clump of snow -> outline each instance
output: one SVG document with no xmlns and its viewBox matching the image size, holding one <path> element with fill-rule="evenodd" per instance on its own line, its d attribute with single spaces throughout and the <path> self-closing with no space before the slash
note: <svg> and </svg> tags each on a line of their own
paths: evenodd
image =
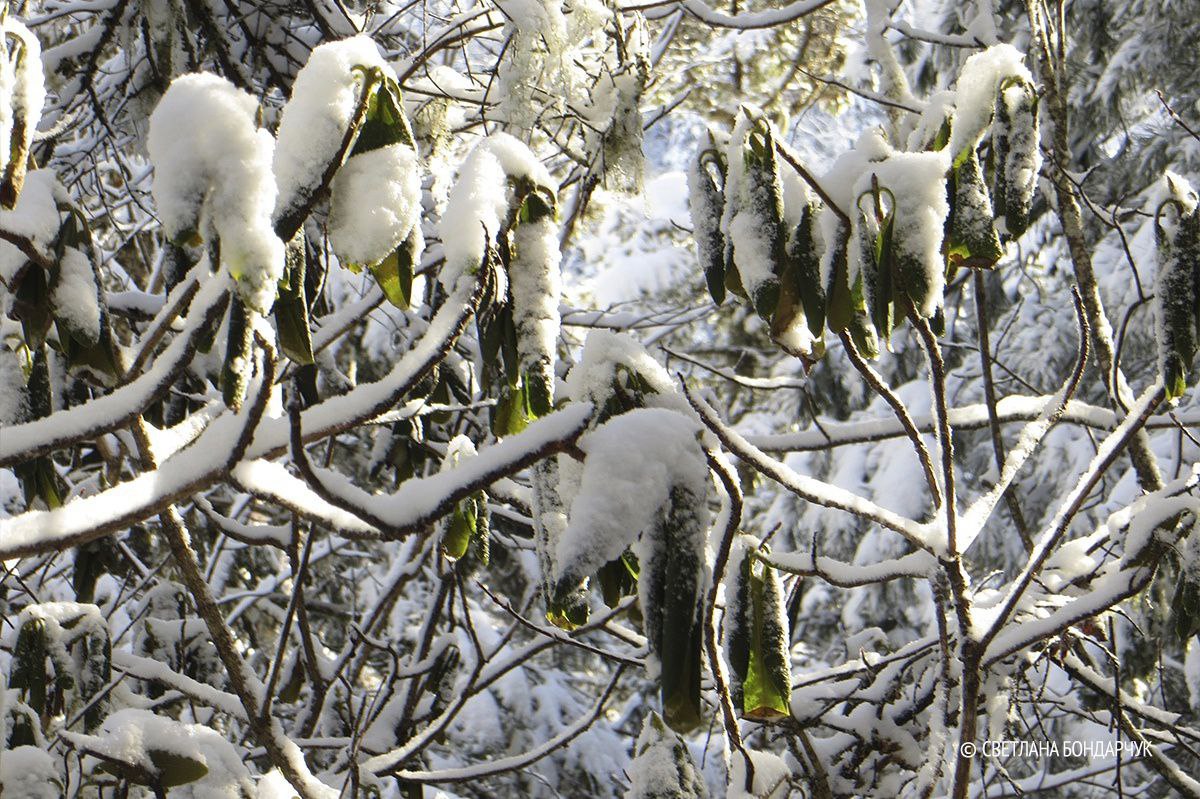
<svg viewBox="0 0 1200 799">
<path fill-rule="evenodd" d="M 56 761 L 48 752 L 33 746 L 20 746 L 13 749 L 0 751 L 0 791 L 4 796 L 19 797 L 23 799 L 58 799 L 64 795 L 63 784 Z"/>
<path fill-rule="evenodd" d="M 1023 78 L 1028 84 L 1033 84 L 1033 77 L 1024 64 L 1024 55 L 1010 44 L 997 44 L 973 55 L 964 64 L 955 86 L 955 107 L 954 122 L 948 148 L 951 154 L 958 154 L 966 147 L 976 145 L 990 123 L 999 86 L 1007 78 Z"/>
<path fill-rule="evenodd" d="M 839 155 L 834 161 L 830 169 L 820 179 L 822 187 L 837 206 L 849 215 L 855 207 L 858 194 L 854 191 L 861 175 L 875 163 L 883 161 L 895 152 L 878 128 L 872 128 L 862 133 L 856 141 L 854 148 Z M 820 265 L 821 286 L 829 287 L 832 277 L 834 255 L 837 249 L 833 244 L 839 237 L 839 229 L 843 224 L 836 212 L 829 208 L 823 208 L 817 222 L 821 240 L 827 244 L 822 253 Z"/>
<path fill-rule="evenodd" d="M 10 210 L 0 209 L 0 228 L 30 239 L 44 246 L 50 245 L 57 237 L 61 223 L 57 203 L 68 199 L 53 170 L 41 169 L 30 172 L 26 177 L 23 189 L 14 208 Z"/>
<path fill-rule="evenodd" d="M 754 772 L 751 790 L 746 791 L 746 757 L 739 751 L 733 751 L 729 770 L 727 799 L 781 799 L 789 794 L 789 780 L 792 774 L 792 770 L 784 759 L 770 752 L 745 750 L 753 764 Z"/>
<path fill-rule="evenodd" d="M 695 497 L 704 497 L 708 475 L 707 462 L 697 439 L 701 429 L 697 421 L 670 410 L 644 407 L 617 416 L 580 438 L 579 447 L 586 455 L 578 492 L 571 505 L 568 527 L 558 542 L 555 559 L 561 572 L 577 579 L 589 575 L 605 563 L 618 557 L 641 533 L 655 528 L 676 487 L 689 489 Z"/>
<path fill-rule="evenodd" d="M 508 218 L 513 196 L 509 178 L 552 189 L 555 185 L 546 169 L 526 146 L 511 136 L 501 133 L 489 137 L 475 147 L 460 168 L 458 177 L 450 191 L 439 228 L 445 255 L 445 263 L 438 277 L 448 290 L 452 289 L 461 275 L 475 273 L 483 261 L 489 245 L 499 233 Z"/>
<path fill-rule="evenodd" d="M 233 745 L 214 729 L 198 724 L 186 724 L 138 708 L 127 708 L 115 712 L 106 718 L 96 736 L 62 732 L 78 748 L 143 769 L 152 774 L 159 772 L 152 758 L 152 752 L 168 753 L 202 763 L 208 772 L 197 781 L 172 789 L 172 795 L 189 795 L 194 799 L 241 799 L 255 790 L 250 775 Z"/>
<path fill-rule="evenodd" d="M 0 342 L 0 426 L 16 424 L 25 419 L 28 411 L 25 388 L 25 379 L 18 356 L 5 345 Z"/>
<path fill-rule="evenodd" d="M 417 156 L 409 146 L 398 143 L 352 156 L 336 174 L 331 186 L 331 208 L 329 220 L 329 237 L 335 252 L 342 261 L 361 265 L 377 263 L 387 257 L 415 230 L 419 230 L 421 207 L 421 173 Z"/>
<path fill-rule="evenodd" d="M 74 333 L 82 335 L 93 344 L 99 339 L 101 318 L 97 285 L 89 258 L 77 248 L 66 247 L 59 263 L 60 273 L 51 296 L 55 316 L 68 324 Z"/>
<path fill-rule="evenodd" d="M 679 395 L 668 372 L 628 333 L 595 328 L 588 335 L 583 346 L 580 362 L 571 369 L 566 380 L 568 397 L 577 402 L 589 402 L 601 409 L 613 392 L 613 381 L 617 374 L 617 367 L 622 366 L 639 375 L 656 393 L 646 398 L 647 406 L 667 408 L 689 416 L 693 413 L 685 398 Z"/>
<path fill-rule="evenodd" d="M 560 255 L 557 226 L 551 215 L 538 220 L 519 224 L 513 234 L 513 258 L 509 270 L 510 292 L 517 335 L 517 346 L 523 372 L 542 370 L 548 389 L 553 390 L 554 376 L 553 368 L 560 326 L 559 301 L 561 292 Z"/>
<path fill-rule="evenodd" d="M 276 194 L 271 167 L 273 140 L 268 132 L 256 128 L 257 101 L 223 78 L 209 74 L 189 74 L 173 81 L 151 116 L 147 147 L 156 171 L 152 190 L 167 235 L 174 240 L 190 232 L 206 233 L 211 226 L 220 240 L 222 259 L 238 282 L 239 293 L 247 306 L 263 314 L 270 310 L 284 266 L 284 247 L 274 233 L 271 220 Z"/>
<path fill-rule="evenodd" d="M 296 791 L 278 769 L 272 769 L 259 780 L 256 787 L 255 799 L 297 799 Z"/>
<path fill-rule="evenodd" d="M 677 799 L 705 799 L 708 795 L 703 776 L 697 769 L 688 752 L 686 744 L 675 732 L 668 728 L 658 714 L 647 715 L 635 746 L 636 754 L 628 769 L 630 785 L 624 799 L 656 799 L 660 797 L 673 797 Z"/>
<path fill-rule="evenodd" d="M 508 41 L 503 62 L 497 72 L 496 96 L 500 99 L 500 115 L 514 131 L 526 131 L 532 128 L 542 110 L 548 106 L 553 108 L 558 99 L 556 91 L 570 83 L 570 71 L 563 57 L 567 47 L 568 28 L 561 0 L 499 0 L 498 5 L 508 21 L 504 29 Z M 545 87 L 553 92 L 548 98 Z"/>
<path fill-rule="evenodd" d="M 291 98 L 283 110 L 277 132 L 277 142 L 274 155 L 274 171 L 278 190 L 277 211 L 281 211 L 300 199 L 307 198 L 320 182 L 327 167 L 337 154 L 360 100 L 365 76 L 360 68 L 381 70 L 385 77 L 395 79 L 395 73 L 383 58 L 373 40 L 366 36 L 357 36 L 343 40 L 324 44 L 314 49 L 293 83 Z"/>
</svg>

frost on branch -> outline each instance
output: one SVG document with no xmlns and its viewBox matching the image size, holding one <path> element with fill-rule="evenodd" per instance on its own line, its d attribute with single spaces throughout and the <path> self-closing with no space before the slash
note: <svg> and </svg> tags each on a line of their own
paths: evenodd
<svg viewBox="0 0 1200 799">
<path fill-rule="evenodd" d="M 237 282 L 238 293 L 247 307 L 263 315 L 270 311 L 284 267 L 284 247 L 274 232 L 271 217 L 277 195 L 271 166 L 273 141 L 269 133 L 256 127 L 257 101 L 222 78 L 211 74 L 188 74 L 174 80 L 151 116 L 147 147 L 156 172 L 152 190 L 167 237 L 178 242 L 216 234 L 222 259 Z"/>
<path fill-rule="evenodd" d="M 640 192 L 643 185 L 644 157 L 642 148 L 643 136 L 643 123 L 640 104 L 650 74 L 649 40 L 644 19 L 637 13 L 617 46 L 616 61 L 601 76 L 592 93 L 592 110 L 589 116 L 595 123 L 608 124 L 600 138 L 600 164 L 597 171 L 601 173 L 604 186 L 613 191 Z"/>
</svg>

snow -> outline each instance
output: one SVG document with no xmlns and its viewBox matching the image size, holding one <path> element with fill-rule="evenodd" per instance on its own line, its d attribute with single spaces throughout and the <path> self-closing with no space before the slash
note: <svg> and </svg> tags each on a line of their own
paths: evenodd
<svg viewBox="0 0 1200 799">
<path fill-rule="evenodd" d="M 334 251 L 343 262 L 360 265 L 374 264 L 386 258 L 415 230 L 419 230 L 421 207 L 421 169 L 416 155 L 409 146 L 398 143 L 352 156 L 336 174 L 331 186 L 331 207 L 328 228 L 329 235 Z"/>
<path fill-rule="evenodd" d="M 101 318 L 96 282 L 91 263 L 87 256 L 77 248 L 66 247 L 59 262 L 60 274 L 52 293 L 51 299 L 56 317 L 67 323 L 73 332 L 84 336 L 89 342 L 94 343 L 99 339 Z"/>
<path fill-rule="evenodd" d="M 133 654 L 115 648 L 112 654 L 112 664 L 115 669 L 125 672 L 140 679 L 156 681 L 198 701 L 203 704 L 239 719 L 245 719 L 245 710 L 237 697 L 175 671 L 165 662 Z"/>
<path fill-rule="evenodd" d="M 506 178 L 522 179 L 552 190 L 555 185 L 545 168 L 525 145 L 507 134 L 497 132 L 476 145 L 461 167 L 456 181 L 450 190 L 439 228 L 446 261 L 438 277 L 449 291 L 463 274 L 474 275 L 484 260 L 489 243 L 495 240 L 508 218 L 512 196 Z"/>
<path fill-rule="evenodd" d="M 967 147 L 976 145 L 991 122 L 998 89 L 1003 80 L 1011 77 L 1024 79 L 1029 85 L 1034 83 L 1033 77 L 1024 64 L 1024 55 L 1010 44 L 996 44 L 968 58 L 961 71 L 955 86 L 955 112 L 950 141 L 947 149 L 954 157 Z"/>
<path fill-rule="evenodd" d="M 274 159 L 274 171 L 278 192 L 275 208 L 277 215 L 299 201 L 307 199 L 319 184 L 327 167 L 339 152 L 360 98 L 365 76 L 356 67 L 381 70 L 384 76 L 395 81 L 395 73 L 383 58 L 374 42 L 368 36 L 356 36 L 344 40 L 322 44 L 314 49 L 293 83 L 291 98 L 284 107 L 277 132 Z"/>
<path fill-rule="evenodd" d="M 830 168 L 820 179 L 822 187 L 837 206 L 849 215 L 855 209 L 858 193 L 854 192 L 860 177 L 873 163 L 882 161 L 895 152 L 887 142 L 879 129 L 873 128 L 861 133 L 852 149 L 844 152 L 835 159 Z M 842 223 L 839 217 L 832 209 L 824 208 L 819 217 L 820 239 L 830 245 L 838 239 L 838 229 Z M 823 286 L 829 286 L 832 278 L 834 246 L 826 246 L 822 254 L 820 277 Z"/>
<path fill-rule="evenodd" d="M 500 115 L 514 132 L 529 131 L 534 125 L 542 108 L 555 106 L 558 93 L 569 86 L 571 76 L 569 66 L 564 57 L 568 42 L 568 31 L 562 0 L 502 0 L 497 4 L 508 22 L 505 26 L 506 38 L 510 37 L 502 63 L 498 66 L 494 91 L 499 99 Z"/>
<path fill-rule="evenodd" d="M 696 497 L 705 495 L 708 471 L 704 454 L 696 439 L 701 429 L 694 420 L 667 409 L 643 408 L 616 416 L 581 438 L 578 447 L 586 454 L 578 492 L 571 504 L 567 528 L 558 542 L 555 560 L 562 576 L 582 579 L 619 556 L 642 533 L 654 530 L 676 487 L 687 487 Z"/>
<path fill-rule="evenodd" d="M 222 259 L 237 282 L 239 294 L 248 307 L 262 314 L 270 310 L 284 266 L 284 247 L 275 234 L 270 219 L 277 195 L 271 165 L 274 142 L 268 132 L 256 128 L 257 100 L 218 76 L 205 73 L 185 75 L 174 80 L 151 115 L 147 146 L 156 173 L 152 190 L 167 236 L 176 240 L 194 231 L 207 237 L 210 225 L 220 239 Z"/>
<path fill-rule="evenodd" d="M 675 393 L 675 388 L 668 373 L 649 353 L 628 334 L 600 329 L 590 331 L 583 347 L 580 362 L 572 368 L 567 378 L 568 393 L 574 400 L 600 403 L 611 395 L 615 367 L 620 364 L 640 375 L 660 394 L 670 395 Z M 687 406 L 684 402 L 679 408 Z"/>
<path fill-rule="evenodd" d="M 693 159 L 687 174 L 689 205 L 695 244 L 699 263 L 703 269 L 717 260 L 723 261 L 724 255 L 720 230 L 720 222 L 723 212 L 723 200 L 719 190 L 704 163 L 698 157 Z M 710 137 L 706 135 L 700 148 L 714 148 Z"/>
<path fill-rule="evenodd" d="M 624 799 L 656 799 L 660 797 L 677 797 L 681 799 L 706 799 L 707 793 L 703 778 L 688 753 L 686 743 L 655 714 L 648 714 L 635 745 L 635 756 L 627 770 L 631 784 Z"/>
<path fill-rule="evenodd" d="M 272 769 L 259 780 L 256 788 L 255 799 L 297 799 L 296 791 L 278 769 Z"/>
<path fill-rule="evenodd" d="M 1033 106 L 1036 99 L 1032 84 L 1019 83 L 1005 89 L 1000 96 L 1007 112 L 1009 149 L 1007 159 L 1004 165 L 1009 194 L 1008 205 L 1019 209 L 1021 218 L 1028 217 L 1042 162 L 1041 145 L 1036 111 Z"/>
<path fill-rule="evenodd" d="M 448 510 L 450 505 L 473 491 L 515 471 L 528 463 L 531 454 L 558 443 L 572 440 L 584 427 L 592 412 L 590 404 L 573 404 L 534 421 L 523 431 L 479 451 L 478 455 L 465 461 L 458 467 L 429 476 L 405 481 L 395 493 L 382 496 L 368 494 L 341 475 L 314 467 L 326 490 L 348 503 L 365 508 L 394 530 L 407 530 L 415 528 Z"/>
<path fill-rule="evenodd" d="M 223 272 L 208 279 L 193 299 L 187 323 L 167 347 L 153 362 L 152 367 L 134 380 L 103 396 L 93 399 L 85 406 L 55 411 L 47 417 L 6 428 L 0 439 L 0 463 L 7 463 L 32 450 L 44 448 L 82 436 L 93 431 L 105 432 L 125 423 L 128 418 L 143 409 L 150 399 L 193 354 L 194 342 L 207 326 L 207 315 L 229 287 L 228 277 Z"/>
<path fill-rule="evenodd" d="M 0 427 L 7 429 L 23 419 L 28 411 L 25 388 L 25 379 L 18 356 L 6 346 L 0 345 Z"/>
</svg>

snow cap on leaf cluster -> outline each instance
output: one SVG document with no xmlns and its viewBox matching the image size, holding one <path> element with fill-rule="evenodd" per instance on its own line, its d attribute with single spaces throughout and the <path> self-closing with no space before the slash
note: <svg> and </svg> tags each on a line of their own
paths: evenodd
<svg viewBox="0 0 1200 799">
<path fill-rule="evenodd" d="M 617 557 L 643 532 L 655 529 L 671 499 L 672 489 L 683 487 L 699 498 L 705 495 L 708 477 L 707 461 L 698 440 L 700 423 L 675 411 L 658 408 L 641 408 L 616 416 L 581 438 L 578 445 L 586 455 L 578 492 L 571 505 L 568 527 L 558 543 L 556 561 L 562 570 L 586 576 Z"/>
<path fill-rule="evenodd" d="M 284 266 L 284 248 L 273 229 L 271 217 L 277 193 L 271 167 L 274 142 L 269 133 L 256 127 L 258 101 L 220 76 L 197 73 L 175 78 L 151 116 L 147 146 L 155 171 L 152 192 L 167 235 L 173 239 L 196 233 L 204 235 L 211 229 L 219 237 L 221 256 L 238 282 L 238 291 L 247 306 L 263 314 L 270 310 Z"/>
<path fill-rule="evenodd" d="M 336 157 L 359 104 L 366 77 L 362 70 L 380 70 L 385 77 L 396 78 L 393 69 L 383 58 L 375 42 L 367 36 L 355 37 L 322 45 L 314 49 L 293 83 L 291 98 L 283 110 L 278 128 L 274 162 L 274 170 L 278 189 L 277 210 L 284 209 L 298 198 L 311 192 L 320 182 L 327 165 Z"/>
<path fill-rule="evenodd" d="M 1010 44 L 997 44 L 968 58 L 961 71 L 955 86 L 954 103 L 954 122 L 948 147 L 952 154 L 959 154 L 965 147 L 976 145 L 990 124 L 999 88 L 1004 80 L 1010 78 L 1019 78 L 1032 85 L 1033 77 L 1024 64 L 1024 55 Z"/>
<path fill-rule="evenodd" d="M 483 261 L 490 244 L 509 221 L 513 196 L 510 180 L 521 181 L 553 190 L 555 185 L 546 169 L 527 146 L 508 134 L 496 133 L 476 145 L 462 165 L 456 181 L 450 190 L 439 228 L 445 256 L 445 263 L 438 278 L 448 290 L 452 289 L 461 275 L 475 273 Z"/>
</svg>

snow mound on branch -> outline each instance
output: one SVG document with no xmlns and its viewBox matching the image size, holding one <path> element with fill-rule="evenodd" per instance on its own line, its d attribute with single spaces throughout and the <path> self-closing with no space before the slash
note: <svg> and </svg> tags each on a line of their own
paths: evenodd
<svg viewBox="0 0 1200 799">
<path fill-rule="evenodd" d="M 745 790 L 746 772 L 746 757 L 740 752 L 733 753 L 729 771 L 727 799 L 781 799 L 790 792 L 789 779 L 792 774 L 792 770 L 784 759 L 770 752 L 746 750 L 753 764 L 754 771 L 752 787 L 750 791 Z"/>
<path fill-rule="evenodd" d="M 1 60 L 0 67 L 0 151 L 4 160 L 10 159 L 15 120 L 24 117 L 24 128 L 22 132 L 21 151 L 27 153 L 32 142 L 34 132 L 41 118 L 46 96 L 40 42 L 25 26 L 16 19 L 10 18 L 0 23 L 0 29 L 6 37 L 12 37 L 20 41 L 19 63 L 14 67 L 12 55 Z"/>
<path fill-rule="evenodd" d="M 270 309 L 284 265 L 284 247 L 273 231 L 271 216 L 276 196 L 271 164 L 274 143 L 269 133 L 256 127 L 257 100 L 217 75 L 191 74 L 175 78 L 151 116 L 147 146 L 155 171 L 152 192 L 168 237 L 175 239 L 193 230 L 202 233 L 211 225 L 220 239 L 222 259 L 238 282 L 239 292 L 247 305 L 262 314 Z"/>
<path fill-rule="evenodd" d="M 395 79 L 395 73 L 383 58 L 373 40 L 366 36 L 356 37 L 324 44 L 314 49 L 293 83 L 292 94 L 281 115 L 274 158 L 274 169 L 278 190 L 277 211 L 281 211 L 301 196 L 307 196 L 320 182 L 324 172 L 339 150 L 359 102 L 364 76 L 356 67 L 382 70 L 385 76 Z"/>
<path fill-rule="evenodd" d="M 697 439 L 700 429 L 699 423 L 674 411 L 646 407 L 617 416 L 581 438 L 578 446 L 586 455 L 578 492 L 571 506 L 568 526 L 557 545 L 556 562 L 584 576 L 619 556 L 644 531 L 653 529 L 670 501 L 672 488 L 689 488 L 694 496 L 704 496 L 708 477 L 707 462 Z"/>
<path fill-rule="evenodd" d="M 376 263 L 388 256 L 402 243 L 419 223 L 421 208 L 421 179 L 419 162 L 413 150 L 405 144 L 395 144 L 353 156 L 340 169 L 332 182 L 329 227 L 330 241 L 339 258 L 350 263 L 363 265 Z"/>
<path fill-rule="evenodd" d="M 647 395 L 645 399 L 647 406 L 666 408 L 693 418 L 694 413 L 685 399 L 678 393 L 668 372 L 646 349 L 627 333 L 595 328 L 587 335 L 580 360 L 570 371 L 566 380 L 568 397 L 577 402 L 589 402 L 600 408 L 613 393 L 612 383 L 618 366 L 623 366 L 642 377 L 656 393 Z"/>
</svg>

